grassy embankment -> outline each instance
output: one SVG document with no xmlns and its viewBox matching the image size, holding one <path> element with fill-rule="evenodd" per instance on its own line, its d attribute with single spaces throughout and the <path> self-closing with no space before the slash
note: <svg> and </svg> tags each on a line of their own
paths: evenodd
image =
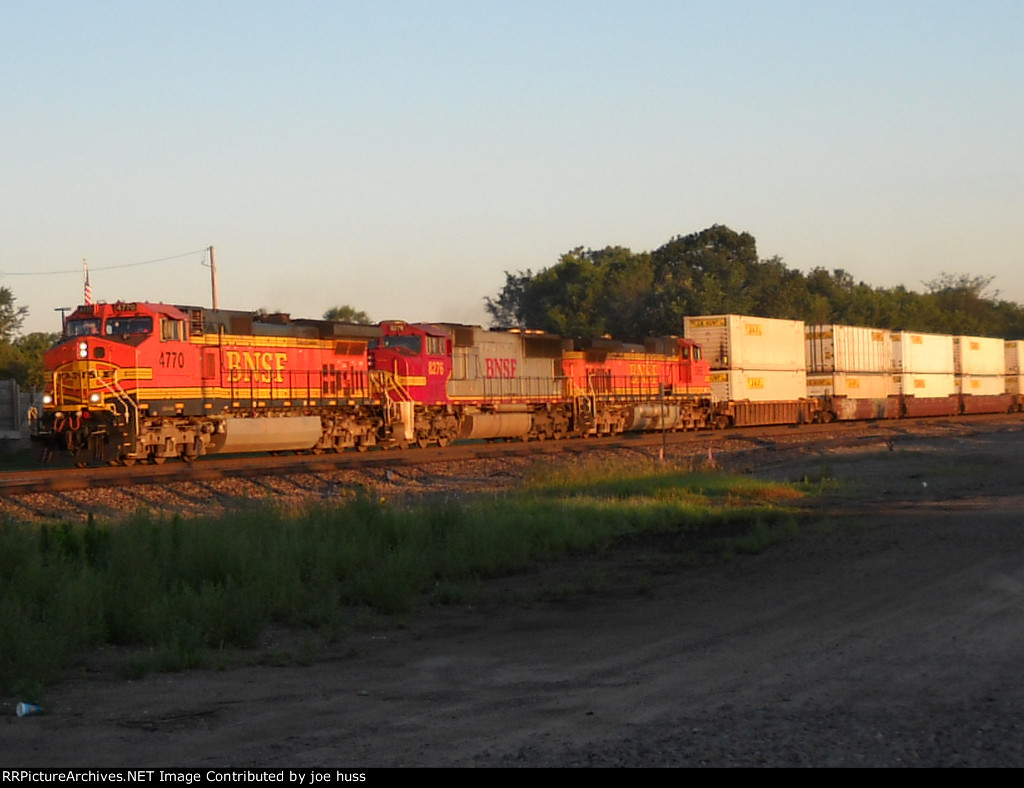
<svg viewBox="0 0 1024 788">
<path fill-rule="evenodd" d="M 439 604 L 461 602 L 479 580 L 513 572 L 560 555 L 606 550 L 618 539 L 652 533 L 702 534 L 719 554 L 756 551 L 796 531 L 792 513 L 777 506 L 802 494 L 797 487 L 653 464 L 545 470 L 513 493 L 399 507 L 360 492 L 344 505 L 291 512 L 263 505 L 240 508 L 217 517 L 189 520 L 143 512 L 118 523 L 32 525 L 0 524 L 0 695 L 34 698 L 65 669 L 99 646 L 126 646 L 125 676 L 211 664 L 231 650 L 253 648 L 268 625 L 277 623 L 301 629 L 318 638 L 337 639 L 362 618 L 405 615 L 423 601 Z"/>
</svg>

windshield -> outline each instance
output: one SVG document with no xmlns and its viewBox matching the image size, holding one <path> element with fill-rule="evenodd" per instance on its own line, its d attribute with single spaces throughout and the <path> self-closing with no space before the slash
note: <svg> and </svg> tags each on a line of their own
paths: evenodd
<svg viewBox="0 0 1024 788">
<path fill-rule="evenodd" d="M 98 318 L 89 318 L 87 319 L 69 319 L 65 325 L 65 332 L 67 337 L 74 337 L 94 335 L 99 335 L 101 332 L 101 320 Z"/>
<path fill-rule="evenodd" d="M 106 335 L 148 334 L 153 332 L 153 321 L 152 317 L 146 316 L 130 317 L 109 318 L 106 323 Z"/>
<path fill-rule="evenodd" d="M 418 336 L 386 336 L 371 341 L 370 348 L 375 349 L 387 348 L 408 350 L 416 354 L 420 354 L 422 350 L 422 337 Z"/>
</svg>

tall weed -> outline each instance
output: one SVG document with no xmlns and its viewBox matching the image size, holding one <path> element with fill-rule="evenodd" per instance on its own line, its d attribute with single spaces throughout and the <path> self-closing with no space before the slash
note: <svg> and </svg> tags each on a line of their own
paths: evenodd
<svg viewBox="0 0 1024 788">
<path fill-rule="evenodd" d="M 425 598 L 440 601 L 463 599 L 460 587 L 568 553 L 608 549 L 618 538 L 653 531 L 673 532 L 757 523 L 748 544 L 736 543 L 731 549 L 746 550 L 779 537 L 782 516 L 773 505 L 798 495 L 794 488 L 681 468 L 641 464 L 554 466 L 510 494 L 396 507 L 365 493 L 341 505 L 287 512 L 270 505 L 248 505 L 217 516 L 192 520 L 140 511 L 122 521 L 37 525 L 2 523 L 0 531 L 0 693 L 37 691 L 90 649 L 103 644 L 132 647 L 134 654 L 125 675 L 136 675 L 148 669 L 182 670 L 204 663 L 210 653 L 252 648 L 270 623 L 322 630 L 333 638 L 365 615 L 404 616 Z"/>
</svg>

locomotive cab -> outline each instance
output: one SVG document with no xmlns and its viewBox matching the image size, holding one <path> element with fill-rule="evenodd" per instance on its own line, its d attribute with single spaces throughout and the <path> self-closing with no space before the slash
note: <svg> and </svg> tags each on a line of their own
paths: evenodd
<svg viewBox="0 0 1024 788">
<path fill-rule="evenodd" d="M 369 353 L 372 367 L 380 378 L 389 378 L 390 393 L 393 398 L 400 400 L 410 399 L 425 405 L 442 405 L 448 402 L 446 383 L 451 376 L 452 366 L 452 342 L 447 333 L 438 327 L 424 324 L 410 324 L 403 321 L 389 321 L 381 324 L 382 336 L 370 342 Z"/>
<path fill-rule="evenodd" d="M 405 446 L 414 442 L 421 447 L 434 443 L 445 446 L 459 435 L 460 419 L 450 402 L 447 385 L 452 373 L 452 339 L 444 329 L 428 324 L 412 324 L 401 321 L 381 322 L 381 336 L 370 343 L 368 354 L 373 375 L 384 401 L 391 445 Z"/>
<path fill-rule="evenodd" d="M 678 337 L 665 337 L 654 341 L 667 344 L 666 352 L 675 360 L 669 364 L 668 384 L 669 390 L 674 393 L 681 394 L 710 395 L 710 366 L 708 361 L 704 359 L 701 346 L 692 340 Z"/>
</svg>

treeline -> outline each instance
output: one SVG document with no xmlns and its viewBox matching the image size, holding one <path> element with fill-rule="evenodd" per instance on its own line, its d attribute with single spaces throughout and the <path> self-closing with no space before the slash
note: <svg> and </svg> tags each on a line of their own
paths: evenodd
<svg viewBox="0 0 1024 788">
<path fill-rule="evenodd" d="M 43 352 L 53 345 L 59 338 L 59 333 L 32 332 L 26 335 L 19 334 L 24 320 L 28 313 L 27 307 L 16 306 L 16 299 L 8 288 L 0 286 L 0 379 L 14 379 L 23 390 L 41 391 L 44 385 Z"/>
<path fill-rule="evenodd" d="M 654 251 L 635 253 L 621 246 L 595 250 L 577 248 L 563 255 L 556 265 L 538 272 L 506 273 L 506 284 L 496 298 L 485 299 L 492 326 L 539 329 L 568 336 L 608 336 L 630 338 L 681 333 L 683 316 L 730 313 L 799 320 L 809 323 L 835 323 L 948 334 L 1024 338 L 1024 306 L 988 295 L 992 277 L 947 273 L 925 284 L 926 292 L 912 292 L 905 287 L 881 288 L 858 282 L 843 269 L 815 268 L 806 274 L 789 268 L 780 257 L 759 260 L 754 237 L 719 224 L 697 233 L 674 238 Z"/>
</svg>

